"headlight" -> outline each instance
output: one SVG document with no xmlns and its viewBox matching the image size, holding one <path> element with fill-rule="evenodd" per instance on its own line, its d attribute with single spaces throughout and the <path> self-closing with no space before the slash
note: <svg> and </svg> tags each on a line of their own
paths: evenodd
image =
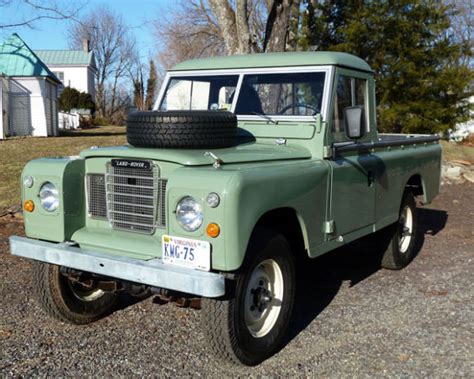
<svg viewBox="0 0 474 379">
<path fill-rule="evenodd" d="M 59 193 L 56 187 L 50 182 L 46 182 L 41 186 L 39 194 L 40 202 L 43 207 L 46 211 L 53 212 L 58 208 L 59 204 Z"/>
<path fill-rule="evenodd" d="M 187 231 L 195 231 L 202 225 L 203 219 L 202 206 L 194 198 L 187 196 L 180 200 L 177 206 L 176 211 L 176 216 L 177 220 L 181 227 Z"/>
</svg>

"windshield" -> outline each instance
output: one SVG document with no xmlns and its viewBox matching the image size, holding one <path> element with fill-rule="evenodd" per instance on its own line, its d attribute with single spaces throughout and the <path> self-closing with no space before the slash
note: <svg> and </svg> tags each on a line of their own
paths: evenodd
<svg viewBox="0 0 474 379">
<path fill-rule="evenodd" d="M 221 109 L 230 110 L 232 101 L 231 97 L 234 93 L 238 82 L 238 75 L 230 75 L 226 76 L 207 76 L 185 77 L 174 77 L 170 79 L 162 102 L 160 106 L 160 110 L 214 110 Z"/>
<path fill-rule="evenodd" d="M 312 73 L 265 74 L 245 75 L 242 84 L 239 96 L 235 110 L 236 114 L 249 115 L 253 114 L 274 115 L 287 115 L 310 116 L 320 112 L 322 103 L 325 73 L 320 72 Z"/>
<path fill-rule="evenodd" d="M 279 115 L 306 116 L 311 116 L 321 112 L 325 77 L 325 72 L 281 73 L 244 74 L 235 107 L 235 114 L 240 115 L 254 115 L 275 116 Z M 161 110 L 231 110 L 237 86 L 239 75 L 219 75 L 199 76 L 172 76 L 169 81 L 159 108 Z"/>
</svg>

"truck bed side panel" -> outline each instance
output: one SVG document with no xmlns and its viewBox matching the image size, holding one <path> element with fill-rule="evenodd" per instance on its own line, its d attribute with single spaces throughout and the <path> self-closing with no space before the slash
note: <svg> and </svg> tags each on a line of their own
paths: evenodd
<svg viewBox="0 0 474 379">
<path fill-rule="evenodd" d="M 375 208 L 376 212 L 376 225 L 377 229 L 382 228 L 397 220 L 402 196 L 406 185 L 410 178 L 416 175 L 420 176 L 423 188 L 423 201 L 426 203 L 430 202 L 439 192 L 441 156 L 441 146 L 437 143 L 424 145 L 409 145 L 405 147 L 398 147 L 390 149 L 384 148 L 374 153 L 379 159 L 380 164 L 377 171 Z"/>
</svg>

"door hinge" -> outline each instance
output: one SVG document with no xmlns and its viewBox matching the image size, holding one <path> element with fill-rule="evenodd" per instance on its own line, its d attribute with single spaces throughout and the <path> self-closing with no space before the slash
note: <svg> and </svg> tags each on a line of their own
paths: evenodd
<svg viewBox="0 0 474 379">
<path fill-rule="evenodd" d="M 331 221 L 325 221 L 323 224 L 323 232 L 326 234 L 330 234 L 334 233 L 335 228 L 335 224 L 334 220 L 329 220 Z"/>
</svg>

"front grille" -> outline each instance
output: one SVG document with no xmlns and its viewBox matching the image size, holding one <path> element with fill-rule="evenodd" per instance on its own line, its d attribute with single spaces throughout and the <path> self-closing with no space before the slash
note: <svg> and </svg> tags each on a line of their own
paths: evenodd
<svg viewBox="0 0 474 379">
<path fill-rule="evenodd" d="M 88 174 L 86 177 L 88 210 L 89 217 L 97 219 L 107 219 L 106 193 L 105 186 L 105 180 L 104 175 L 100 174 Z"/>
<path fill-rule="evenodd" d="M 115 229 L 141 233 L 152 234 L 156 227 L 166 227 L 166 188 L 167 180 L 159 177 L 159 170 L 157 166 L 152 165 L 150 169 L 139 169 L 120 167 L 115 167 L 109 162 L 106 169 L 106 175 L 92 174 L 87 174 L 88 212 L 90 217 L 108 219 L 111 225 Z"/>
<path fill-rule="evenodd" d="M 141 233 L 152 234 L 157 226 L 161 227 L 165 226 L 165 219 L 162 215 L 165 204 L 165 194 L 163 184 L 165 180 L 159 178 L 159 171 L 157 166 L 151 165 L 151 169 L 137 169 L 122 167 L 115 167 L 110 163 L 107 164 L 106 185 L 107 207 L 109 221 L 114 229 L 130 231 Z"/>
</svg>

